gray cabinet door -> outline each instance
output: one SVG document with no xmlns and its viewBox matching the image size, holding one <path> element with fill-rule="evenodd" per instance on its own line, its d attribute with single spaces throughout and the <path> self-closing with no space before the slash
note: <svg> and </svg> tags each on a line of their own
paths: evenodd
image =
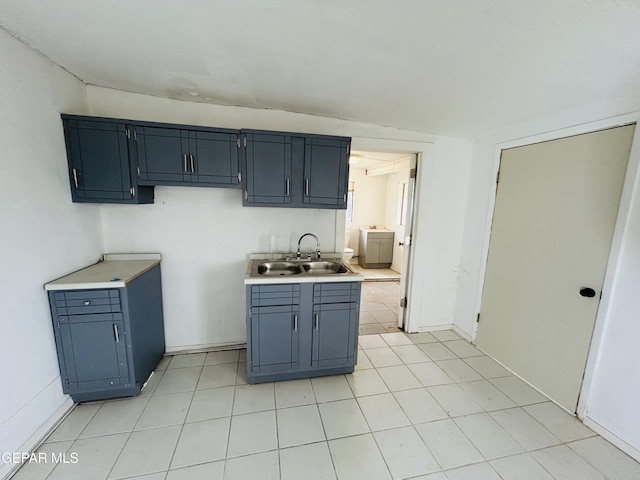
<svg viewBox="0 0 640 480">
<path fill-rule="evenodd" d="M 188 132 L 177 128 L 162 128 L 147 126 L 136 126 L 139 179 L 140 183 L 151 185 L 179 182 L 189 182 L 191 177 L 191 160 L 188 155 Z"/>
<path fill-rule="evenodd" d="M 134 204 L 153 203 L 153 187 L 138 186 L 136 172 L 136 143 L 130 139 L 132 128 L 122 120 L 106 119 L 69 115 L 62 115 L 69 168 L 69 175 L 73 202 L 90 203 L 115 203 Z"/>
<path fill-rule="evenodd" d="M 244 152 L 244 159 L 243 164 L 244 174 L 243 178 L 244 190 L 243 205 L 254 205 L 265 204 L 284 205 L 292 203 L 292 139 L 290 135 L 273 132 L 248 132 L 243 134 Z"/>
<path fill-rule="evenodd" d="M 382 238 L 377 242 L 379 242 L 378 263 L 391 263 L 393 256 L 393 246 L 394 242 L 393 238 Z"/>
<path fill-rule="evenodd" d="M 239 149 L 237 133 L 204 131 L 195 130 L 188 132 L 189 140 L 188 167 L 192 169 L 191 182 L 202 185 L 239 187 Z"/>
<path fill-rule="evenodd" d="M 357 321 L 358 309 L 356 303 L 338 303 L 334 304 L 315 304 L 313 310 L 312 353 L 312 366 L 317 367 L 348 365 L 353 365 L 355 361 L 355 354 L 357 346 Z"/>
<path fill-rule="evenodd" d="M 297 368 L 299 363 L 299 330 L 300 314 L 298 305 L 286 305 L 282 306 L 253 307 L 250 319 L 251 343 L 251 355 L 249 368 L 254 372 L 262 373 L 287 371 Z"/>
<path fill-rule="evenodd" d="M 330 206 L 341 209 L 346 209 L 346 198 L 348 183 L 348 161 L 349 141 L 343 140 L 329 139 L 311 136 L 306 138 L 305 147 L 303 190 L 303 206 L 311 207 L 316 206 Z"/>
<path fill-rule="evenodd" d="M 69 394 L 75 391 L 100 390 L 129 385 L 129 376 L 125 332 L 122 314 L 91 314 L 65 317 L 59 317 L 59 336 L 61 347 L 59 352 L 63 378 L 63 384 L 66 384 Z"/>
</svg>

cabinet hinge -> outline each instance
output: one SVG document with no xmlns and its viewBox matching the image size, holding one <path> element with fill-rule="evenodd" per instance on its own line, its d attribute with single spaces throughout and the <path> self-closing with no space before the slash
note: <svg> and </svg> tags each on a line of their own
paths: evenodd
<svg viewBox="0 0 640 480">
<path fill-rule="evenodd" d="M 250 368 L 252 372 L 253 370 L 253 364 L 254 366 L 253 361 L 250 362 Z"/>
<path fill-rule="evenodd" d="M 252 313 L 252 308 L 249 308 L 249 314 L 251 317 Z"/>
<path fill-rule="evenodd" d="M 410 178 L 415 179 L 417 176 L 417 168 L 414 168 L 410 170 Z"/>
<path fill-rule="evenodd" d="M 61 322 L 57 321 L 57 328 L 60 329 L 60 323 Z"/>
<path fill-rule="evenodd" d="M 480 313 L 478 313 L 477 316 L 476 322 L 479 323 L 480 319 Z"/>
<path fill-rule="evenodd" d="M 407 307 L 407 301 L 408 301 L 407 297 L 402 297 L 404 298 L 400 299 L 400 307 L 405 308 Z"/>
</svg>

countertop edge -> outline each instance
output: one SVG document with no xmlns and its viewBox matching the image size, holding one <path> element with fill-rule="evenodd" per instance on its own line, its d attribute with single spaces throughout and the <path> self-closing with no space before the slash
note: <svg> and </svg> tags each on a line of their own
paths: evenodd
<svg viewBox="0 0 640 480">
<path fill-rule="evenodd" d="M 101 261 L 85 267 L 57 278 L 43 285 L 45 291 L 78 290 L 88 290 L 118 288 L 123 288 L 132 281 L 161 263 L 161 254 L 104 254 Z M 124 280 L 66 283 L 56 283 L 64 278 L 86 269 L 105 262 L 132 261 L 150 261 L 147 265 L 136 272 Z"/>
</svg>

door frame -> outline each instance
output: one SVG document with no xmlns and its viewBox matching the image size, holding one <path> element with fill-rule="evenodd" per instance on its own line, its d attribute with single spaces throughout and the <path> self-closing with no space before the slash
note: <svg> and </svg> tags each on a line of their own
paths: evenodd
<svg viewBox="0 0 640 480">
<path fill-rule="evenodd" d="M 497 180 L 502 151 L 506 149 L 530 145 L 627 125 L 636 124 L 631 150 L 622 190 L 608 261 L 606 266 L 601 299 L 597 312 L 577 407 L 577 415 L 581 420 L 585 417 L 596 364 L 610 306 L 613 283 L 616 276 L 619 256 L 629 214 L 637 176 L 640 172 L 640 111 L 635 113 L 623 115 L 537 134 L 497 143 L 495 149 L 491 178 Z M 490 238 L 496 201 L 497 181 L 492 187 L 488 206 L 478 291 L 476 297 L 476 311 L 480 313 L 489 251 Z M 475 322 L 471 337 L 474 344 L 479 323 Z"/>
<path fill-rule="evenodd" d="M 405 230 L 405 237 L 411 235 L 413 239 L 407 268 L 401 274 L 405 280 L 406 292 L 401 292 L 400 296 L 407 296 L 408 303 L 405 309 L 404 322 L 404 331 L 408 333 L 418 331 L 416 325 L 419 325 L 419 320 L 412 315 L 413 311 L 420 312 L 420 295 L 413 290 L 417 287 L 413 281 L 414 263 L 416 256 L 416 248 L 421 248 L 415 244 L 415 236 L 420 220 L 420 204 L 428 201 L 431 193 L 426 182 L 421 182 L 419 178 L 429 178 L 433 167 L 432 156 L 432 150 L 435 137 L 425 134 L 426 141 L 389 140 L 385 139 L 362 137 L 352 137 L 351 150 L 405 153 L 415 155 L 415 159 L 417 171 L 417 175 L 414 187 L 412 215 L 412 224 L 410 229 Z M 344 215 L 340 226 L 336 221 L 336 231 L 338 239 L 343 239 L 345 226 Z"/>
</svg>

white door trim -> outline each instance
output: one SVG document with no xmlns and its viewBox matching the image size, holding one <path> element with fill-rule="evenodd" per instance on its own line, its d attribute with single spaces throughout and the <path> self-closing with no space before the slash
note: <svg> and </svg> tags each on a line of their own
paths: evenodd
<svg viewBox="0 0 640 480">
<path fill-rule="evenodd" d="M 394 140 L 360 137 L 352 137 L 351 150 L 402 152 L 417 154 L 418 177 L 415 184 L 413 218 L 411 231 L 405 231 L 405 236 L 410 235 L 415 239 L 415 233 L 420 220 L 420 205 L 424 203 L 429 206 L 432 193 L 427 182 L 421 180 L 431 178 L 433 167 L 433 157 L 430 152 L 435 139 L 430 141 L 412 141 Z M 421 247 L 413 241 L 412 251 L 407 269 L 401 273 L 407 279 L 407 290 L 408 302 L 405 314 L 405 323 L 404 328 L 406 332 L 414 332 L 413 325 L 419 325 L 419 320 L 412 315 L 412 298 L 416 296 L 413 292 L 417 288 L 413 276 L 413 264 L 416 257 L 416 251 Z"/>
<path fill-rule="evenodd" d="M 591 388 L 607 316 L 609 310 L 613 280 L 616 275 L 622 242 L 627 225 L 634 187 L 640 192 L 640 128 L 637 127 L 635 133 L 624 183 L 609 257 L 606 268 L 601 300 L 596 319 L 577 409 L 578 417 L 582 419 L 586 413 Z M 501 153 L 503 149 L 518 147 L 616 127 L 634 123 L 640 125 L 640 112 L 633 113 L 582 124 L 498 143 L 495 152 L 491 178 L 496 179 L 499 170 Z M 476 301 L 476 311 L 480 312 L 482 293 L 484 285 L 489 249 L 489 244 L 497 191 L 495 185 L 492 189 L 488 208 L 480 275 Z M 475 341 L 478 327 L 477 323 L 473 325 L 472 340 Z"/>
</svg>

